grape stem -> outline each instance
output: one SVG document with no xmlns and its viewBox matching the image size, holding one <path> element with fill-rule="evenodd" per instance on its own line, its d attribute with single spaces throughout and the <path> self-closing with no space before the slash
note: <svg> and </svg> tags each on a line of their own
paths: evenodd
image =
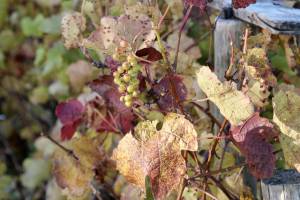
<svg viewBox="0 0 300 200">
<path fill-rule="evenodd" d="M 192 3 L 188 8 L 188 9 L 185 15 L 181 24 L 180 29 L 178 34 L 178 38 L 176 50 L 175 57 L 173 65 L 173 71 L 176 72 L 177 64 L 179 50 L 181 39 L 181 35 L 184 28 L 187 22 L 193 7 Z"/>
</svg>

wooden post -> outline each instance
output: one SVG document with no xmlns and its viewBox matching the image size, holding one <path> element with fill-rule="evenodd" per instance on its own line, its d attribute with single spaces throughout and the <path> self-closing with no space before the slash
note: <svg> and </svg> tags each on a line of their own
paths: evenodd
<svg viewBox="0 0 300 200">
<path fill-rule="evenodd" d="M 263 200 L 300 200 L 300 173 L 299 173 L 295 170 L 280 170 L 276 171 L 273 177 L 269 179 L 263 180 L 261 183 L 261 185 Z"/>
<path fill-rule="evenodd" d="M 214 62 L 215 72 L 220 80 L 225 80 L 224 76 L 225 72 L 228 67 L 230 63 L 231 51 L 231 40 L 233 44 L 233 46 L 238 47 L 240 44 L 245 27 L 245 23 L 239 20 L 235 19 L 225 19 L 219 18 L 216 23 L 216 25 L 214 33 Z M 217 107 L 213 105 L 212 104 L 211 109 L 211 110 L 214 115 L 221 122 L 223 119 L 221 115 L 220 115 Z"/>
</svg>

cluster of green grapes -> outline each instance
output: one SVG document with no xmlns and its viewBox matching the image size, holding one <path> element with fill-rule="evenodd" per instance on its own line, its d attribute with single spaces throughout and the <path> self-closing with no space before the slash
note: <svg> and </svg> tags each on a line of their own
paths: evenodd
<svg viewBox="0 0 300 200">
<path fill-rule="evenodd" d="M 132 55 L 128 55 L 126 61 L 122 63 L 122 65 L 118 67 L 117 72 L 116 70 L 113 74 L 114 78 L 114 82 L 118 85 L 119 92 L 123 94 L 120 98 L 120 101 L 124 102 L 124 103 L 127 107 L 131 107 L 134 99 L 139 97 L 139 92 L 139 88 L 138 90 L 139 84 L 138 75 L 141 70 L 141 67 L 137 62 L 136 58 Z"/>
</svg>

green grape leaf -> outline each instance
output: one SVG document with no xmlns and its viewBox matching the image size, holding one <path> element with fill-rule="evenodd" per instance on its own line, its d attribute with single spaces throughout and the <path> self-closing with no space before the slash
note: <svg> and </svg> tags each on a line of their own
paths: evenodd
<svg viewBox="0 0 300 200">
<path fill-rule="evenodd" d="M 199 86 L 211 101 L 218 107 L 220 111 L 229 122 L 233 125 L 238 125 L 245 121 L 254 114 L 254 107 L 250 100 L 246 95 L 239 91 L 235 88 L 228 82 L 222 83 L 212 71 L 207 67 L 201 67 L 196 73 Z"/>
<path fill-rule="evenodd" d="M 30 189 L 34 189 L 39 186 L 42 182 L 47 180 L 49 178 L 50 174 L 50 162 L 46 160 L 42 159 L 28 158 L 23 162 L 23 166 L 25 171 L 21 176 L 21 182 L 23 186 Z"/>
<path fill-rule="evenodd" d="M 113 153 L 113 160 L 116 160 L 117 168 L 123 176 L 124 175 L 127 181 L 145 190 L 145 177 L 149 175 L 152 191 L 156 200 L 165 199 L 173 190 L 177 190 L 184 175 L 186 170 L 186 164 L 184 159 L 181 154 L 181 150 L 197 151 L 198 147 L 197 137 L 197 133 L 192 124 L 184 116 L 173 113 L 169 113 L 165 118 L 161 129 L 157 131 L 156 124 L 158 122 L 139 122 L 146 125 L 140 125 L 135 131 L 136 138 L 130 133 L 123 137 L 118 146 Z"/>
<path fill-rule="evenodd" d="M 21 26 L 22 32 L 23 32 L 25 36 L 29 36 L 40 37 L 43 35 L 41 28 L 40 28 L 45 19 L 43 15 L 39 14 L 33 19 L 29 17 L 22 18 L 21 22 Z"/>
<path fill-rule="evenodd" d="M 285 159 L 288 166 L 296 168 L 300 173 L 300 120 L 299 116 L 300 112 L 300 94 L 299 90 L 296 90 L 293 86 L 284 84 L 280 85 L 280 89 L 275 94 L 273 100 L 273 120 L 279 127 L 281 132 L 280 136 L 279 136 Z"/>
</svg>

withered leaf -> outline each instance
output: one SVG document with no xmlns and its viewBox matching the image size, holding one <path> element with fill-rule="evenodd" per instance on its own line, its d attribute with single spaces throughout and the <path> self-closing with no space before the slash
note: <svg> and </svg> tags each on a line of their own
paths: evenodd
<svg viewBox="0 0 300 200">
<path fill-rule="evenodd" d="M 127 181 L 145 190 L 145 177 L 149 175 L 152 191 L 156 200 L 164 199 L 172 191 L 178 189 L 182 179 L 186 171 L 186 164 L 184 159 L 181 154 L 181 150 L 195 151 L 198 149 L 197 134 L 192 124 L 184 116 L 173 113 L 169 113 L 165 118 L 161 130 L 157 130 L 156 126 L 157 122 L 152 122 L 146 121 L 139 124 L 135 130 L 136 138 L 130 132 L 121 140 L 116 150 L 114 150 L 113 157 L 117 164 L 117 169 L 126 177 Z"/>
<path fill-rule="evenodd" d="M 84 197 L 88 196 L 91 191 L 90 187 L 90 183 L 93 179 L 95 175 L 95 171 L 106 162 L 109 162 L 107 157 L 103 151 L 100 146 L 102 140 L 98 137 L 92 138 L 88 136 L 83 136 L 79 138 L 74 138 L 62 144 L 67 148 L 73 151 L 74 155 L 78 158 L 78 160 L 61 149 L 57 149 L 54 153 L 53 158 L 53 173 L 58 184 L 64 191 L 69 197 L 80 198 L 84 199 Z"/>
<path fill-rule="evenodd" d="M 257 178 L 267 178 L 272 176 L 275 165 L 275 157 L 273 153 L 273 148 L 269 141 L 276 137 L 277 133 L 273 126 L 268 119 L 260 117 L 259 113 L 255 113 L 252 117 L 248 119 L 245 123 L 239 126 L 231 128 L 231 134 L 234 144 L 240 149 L 241 153 L 245 156 L 247 164 L 249 168 L 251 173 Z"/>
</svg>

